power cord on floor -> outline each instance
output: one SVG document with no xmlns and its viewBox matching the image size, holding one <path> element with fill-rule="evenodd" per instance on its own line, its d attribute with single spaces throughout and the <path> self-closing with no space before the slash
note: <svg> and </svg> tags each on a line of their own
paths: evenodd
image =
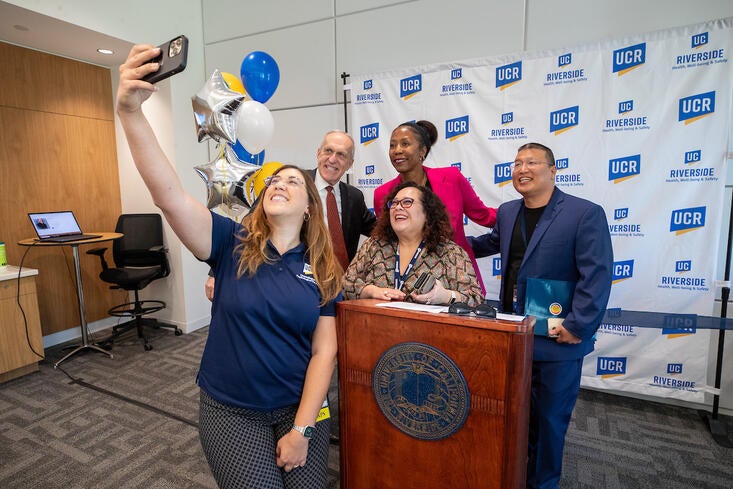
<svg viewBox="0 0 733 489">
<path fill-rule="evenodd" d="M 180 422 L 184 423 L 193 427 L 198 428 L 198 423 L 192 421 L 156 407 L 141 401 L 136 400 L 120 394 L 84 381 L 83 379 L 74 377 L 67 372 L 60 366 L 56 365 L 55 369 L 62 372 L 75 384 L 98 392 L 147 410 Z"/>
<path fill-rule="evenodd" d="M 30 339 L 29 332 L 27 317 L 23 308 L 20 301 L 20 295 L 21 275 L 23 268 L 23 263 L 28 253 L 32 248 L 33 246 L 27 247 L 21 258 L 20 264 L 18 268 L 17 283 L 16 301 L 22 315 L 25 328 L 25 333 L 28 347 L 39 359 L 43 360 L 44 356 L 36 351 L 33 346 Z"/>
</svg>

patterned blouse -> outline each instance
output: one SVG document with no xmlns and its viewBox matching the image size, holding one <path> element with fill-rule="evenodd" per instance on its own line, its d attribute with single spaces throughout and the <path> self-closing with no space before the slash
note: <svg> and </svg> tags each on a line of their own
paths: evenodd
<svg viewBox="0 0 733 489">
<path fill-rule="evenodd" d="M 406 301 L 413 301 L 411 295 L 415 282 L 422 272 L 429 272 L 442 283 L 445 289 L 458 292 L 463 295 L 456 300 L 463 300 L 473 307 L 482 302 L 483 298 L 472 263 L 464 249 L 451 241 L 443 244 L 434 253 L 423 249 L 406 279 L 402 290 L 408 295 Z M 343 279 L 343 295 L 346 300 L 359 298 L 364 287 L 370 285 L 385 288 L 394 287 L 394 274 L 397 242 L 379 241 L 373 238 L 368 238 L 359 249 L 356 255 L 347 269 Z"/>
</svg>

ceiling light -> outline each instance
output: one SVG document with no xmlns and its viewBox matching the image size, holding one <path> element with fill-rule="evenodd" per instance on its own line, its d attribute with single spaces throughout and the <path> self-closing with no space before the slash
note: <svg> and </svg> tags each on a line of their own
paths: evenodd
<svg viewBox="0 0 733 489">
<path fill-rule="evenodd" d="M 98 48 L 97 51 L 98 52 L 101 54 L 107 55 L 111 55 L 115 52 L 109 49 Z"/>
</svg>

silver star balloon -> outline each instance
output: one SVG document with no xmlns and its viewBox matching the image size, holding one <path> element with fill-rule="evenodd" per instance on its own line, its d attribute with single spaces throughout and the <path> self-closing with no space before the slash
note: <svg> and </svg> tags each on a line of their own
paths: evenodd
<svg viewBox="0 0 733 489">
<path fill-rule="evenodd" d="M 209 209 L 236 220 L 240 220 L 249 210 L 251 206 L 246 195 L 245 182 L 255 172 L 261 168 L 257 165 L 241 162 L 237 158 L 229 159 L 230 155 L 223 153 L 214 160 L 204 165 L 195 166 L 194 169 L 207 185 L 207 205 Z"/>
<path fill-rule="evenodd" d="M 199 143 L 209 138 L 221 143 L 225 141 L 234 144 L 236 140 L 236 112 L 246 96 L 230 89 L 219 70 L 214 70 L 212 76 L 192 99 L 193 109 Z"/>
</svg>

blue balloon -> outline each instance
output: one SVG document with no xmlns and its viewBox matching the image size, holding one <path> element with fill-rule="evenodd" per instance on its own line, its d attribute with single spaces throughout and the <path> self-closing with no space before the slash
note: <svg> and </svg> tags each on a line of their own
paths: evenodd
<svg viewBox="0 0 733 489">
<path fill-rule="evenodd" d="M 240 70 L 240 76 L 247 94 L 254 100 L 264 104 L 274 93 L 279 83 L 280 75 L 278 66 L 274 59 L 266 52 L 258 51 L 254 51 L 249 54 L 243 59 Z"/>
<path fill-rule="evenodd" d="M 263 150 L 259 153 L 254 155 L 248 152 L 242 145 L 238 139 L 237 139 L 235 144 L 228 143 L 236 155 L 239 160 L 246 163 L 250 163 L 255 164 L 261 166 L 264 162 L 265 154 L 265 150 Z"/>
</svg>

